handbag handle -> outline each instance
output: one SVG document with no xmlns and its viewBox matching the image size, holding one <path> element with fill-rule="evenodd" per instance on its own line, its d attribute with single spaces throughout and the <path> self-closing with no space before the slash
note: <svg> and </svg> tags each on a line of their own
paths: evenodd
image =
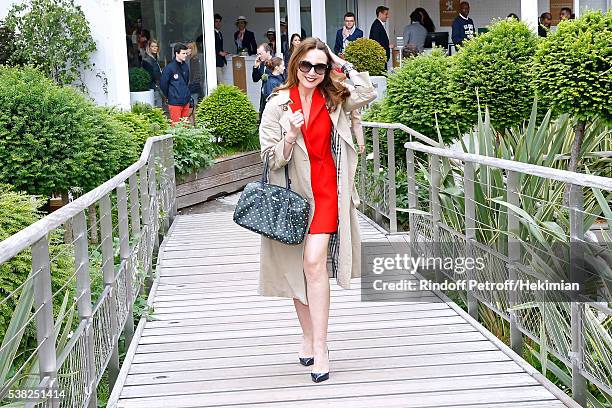
<svg viewBox="0 0 612 408">
<path fill-rule="evenodd" d="M 261 182 L 264 184 L 268 183 L 269 164 L 269 160 L 270 154 L 266 154 L 262 176 Z M 291 182 L 289 177 L 287 164 L 284 167 L 285 176 L 286 188 L 290 190 L 290 186 Z"/>
</svg>

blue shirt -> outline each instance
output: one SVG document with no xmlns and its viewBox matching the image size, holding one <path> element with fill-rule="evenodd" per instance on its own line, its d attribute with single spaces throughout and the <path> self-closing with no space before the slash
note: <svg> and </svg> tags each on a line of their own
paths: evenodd
<svg viewBox="0 0 612 408">
<path fill-rule="evenodd" d="M 190 102 L 191 94 L 188 84 L 190 75 L 189 68 L 189 64 L 184 62 L 180 63 L 175 59 L 166 65 L 162 72 L 160 83 L 160 88 L 163 93 L 168 99 L 168 105 L 183 106 Z"/>
</svg>

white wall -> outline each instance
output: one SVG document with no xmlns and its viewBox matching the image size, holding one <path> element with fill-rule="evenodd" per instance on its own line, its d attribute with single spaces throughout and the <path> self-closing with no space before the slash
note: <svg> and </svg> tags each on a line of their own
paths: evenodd
<svg viewBox="0 0 612 408">
<path fill-rule="evenodd" d="M 96 103 L 100 105 L 116 105 L 125 108 L 129 107 L 129 84 L 125 43 L 125 33 L 123 13 L 123 0 L 77 0 L 77 4 L 81 5 L 84 13 L 89 22 L 93 38 L 96 43 L 97 49 L 92 56 L 92 61 L 95 65 L 93 72 L 85 72 L 83 77 L 89 93 Z M 0 0 L 0 18 L 4 18 L 14 1 L 10 0 Z M 104 77 L 107 81 L 106 92 L 104 90 Z"/>
</svg>

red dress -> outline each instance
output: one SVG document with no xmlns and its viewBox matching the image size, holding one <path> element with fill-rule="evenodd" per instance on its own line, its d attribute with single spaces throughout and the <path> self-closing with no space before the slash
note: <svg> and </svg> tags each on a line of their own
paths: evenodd
<svg viewBox="0 0 612 408">
<path fill-rule="evenodd" d="M 325 104 L 325 98 L 317 87 L 314 92 L 307 126 L 302 124 L 301 131 L 306 145 L 310 163 L 311 175 L 311 184 L 315 205 L 314 213 L 309 232 L 313 234 L 322 233 L 333 233 L 337 231 L 338 223 L 338 203 L 336 169 L 331 148 L 331 135 L 332 127 L 331 118 Z M 290 97 L 293 102 L 291 106 L 294 112 L 302 107 L 298 87 L 296 86 L 290 89 Z"/>
</svg>

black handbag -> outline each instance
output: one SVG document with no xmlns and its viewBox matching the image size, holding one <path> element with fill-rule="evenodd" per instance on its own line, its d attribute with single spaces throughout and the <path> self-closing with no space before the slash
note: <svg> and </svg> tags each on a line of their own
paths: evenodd
<svg viewBox="0 0 612 408">
<path fill-rule="evenodd" d="M 238 225 L 267 237 L 284 243 L 293 245 L 301 243 L 304 238 L 309 218 L 310 205 L 306 199 L 290 189 L 290 182 L 287 165 L 284 166 L 286 187 L 276 185 L 268 183 L 269 161 L 269 155 L 266 155 L 261 181 L 251 182 L 246 185 L 235 208 L 233 219 Z"/>
</svg>

